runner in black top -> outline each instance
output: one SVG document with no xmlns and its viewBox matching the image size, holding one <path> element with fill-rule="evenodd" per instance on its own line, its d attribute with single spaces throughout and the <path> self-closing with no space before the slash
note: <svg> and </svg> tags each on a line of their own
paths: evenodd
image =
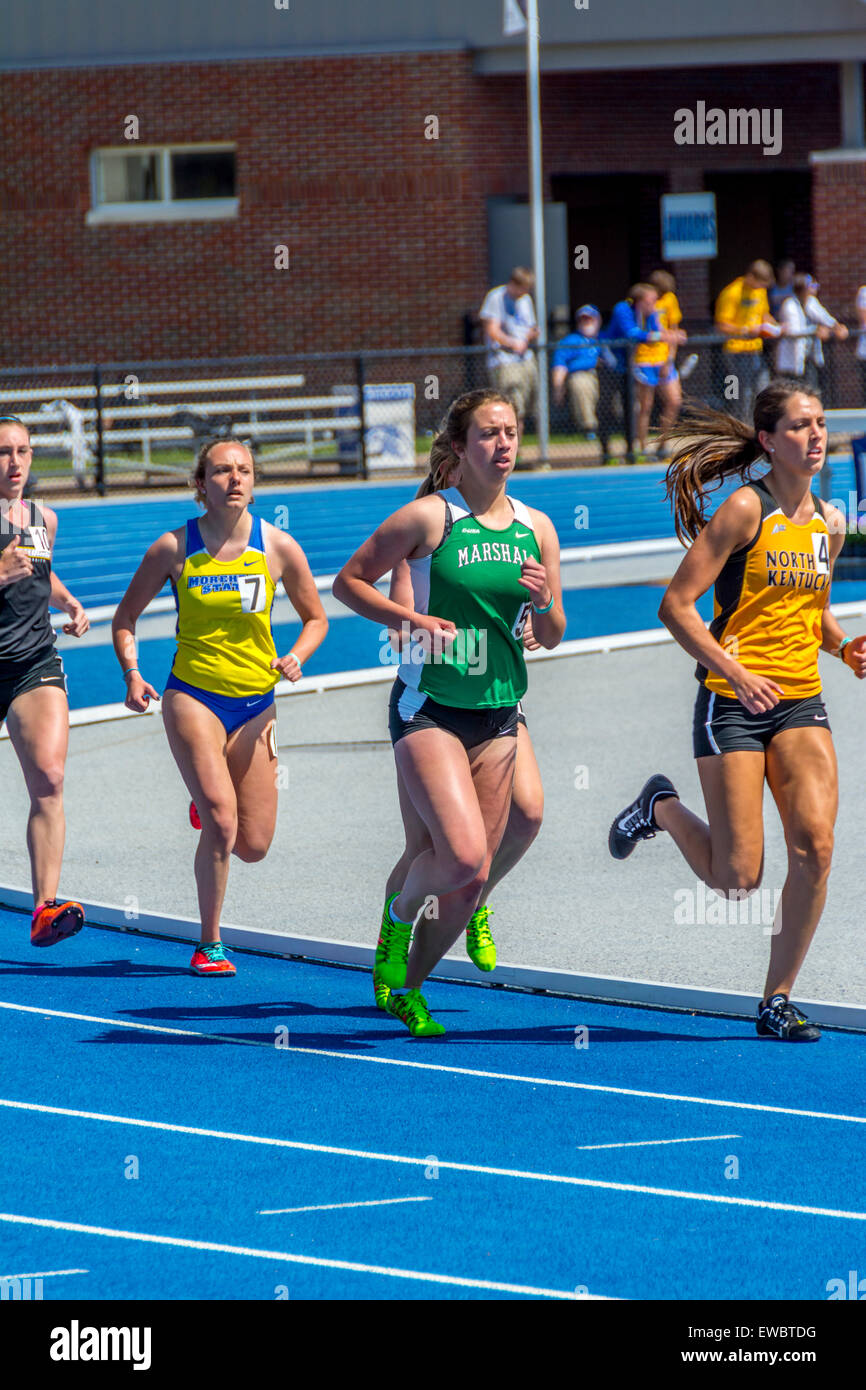
<svg viewBox="0 0 866 1390">
<path fill-rule="evenodd" d="M 82 606 L 62 584 L 52 569 L 51 557 L 57 530 L 57 516 L 51 509 L 21 500 L 31 466 L 32 452 L 28 428 L 14 416 L 0 416 L 0 724 L 6 720 L 10 740 L 21 765 L 31 802 L 27 834 L 34 901 L 30 943 L 45 947 L 79 931 L 85 920 L 80 903 L 56 900 L 65 836 L 62 788 L 68 737 L 68 707 L 65 676 L 48 614 L 49 604 L 66 612 L 70 619 L 63 632 L 80 637 L 90 625 Z"/>
</svg>

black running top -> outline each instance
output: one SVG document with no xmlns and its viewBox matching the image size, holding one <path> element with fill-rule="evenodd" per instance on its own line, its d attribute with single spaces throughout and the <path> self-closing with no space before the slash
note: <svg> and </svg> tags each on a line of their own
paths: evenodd
<svg viewBox="0 0 866 1390">
<path fill-rule="evenodd" d="M 32 574 L 0 589 L 0 666 L 25 665 L 54 645 L 55 635 L 49 619 L 49 607 L 51 564 L 49 543 L 43 514 L 38 504 L 26 503 L 30 510 L 30 523 L 25 526 L 12 525 L 6 516 L 0 516 L 0 554 L 4 551 L 16 535 L 19 539 L 19 546 L 30 556 L 33 566 Z"/>
</svg>

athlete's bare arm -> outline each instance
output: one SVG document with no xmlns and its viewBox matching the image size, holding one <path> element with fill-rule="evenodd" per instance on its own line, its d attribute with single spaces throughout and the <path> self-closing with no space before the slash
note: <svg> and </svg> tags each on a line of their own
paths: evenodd
<svg viewBox="0 0 866 1390">
<path fill-rule="evenodd" d="M 751 488 L 743 487 L 734 492 L 718 509 L 684 556 L 666 592 L 659 609 L 659 617 L 685 651 L 710 670 L 727 681 L 744 707 L 752 713 L 764 712 L 775 706 L 784 692 L 774 682 L 748 671 L 725 650 L 708 631 L 696 607 L 697 599 L 712 587 L 732 553 L 753 541 L 761 521 L 761 502 Z"/>
<path fill-rule="evenodd" d="M 530 509 L 541 554 L 541 561 L 526 560 L 521 568 L 520 583 L 526 588 L 533 605 L 532 620 L 534 637 L 540 645 L 550 650 L 559 645 L 564 634 L 566 621 L 562 604 L 560 569 L 560 549 L 557 533 L 549 517 L 536 509 Z M 552 597 L 554 602 L 547 612 L 537 613 L 534 608 L 545 608 Z"/>
<path fill-rule="evenodd" d="M 126 706 L 139 712 L 146 711 L 150 699 L 159 699 L 158 692 L 144 680 L 137 668 L 135 633 L 137 620 L 168 579 L 178 582 L 185 558 L 185 527 L 163 534 L 149 547 L 116 610 L 112 624 L 112 632 L 114 648 L 127 682 Z"/>
<path fill-rule="evenodd" d="M 832 578 L 832 567 L 844 544 L 846 529 L 845 516 L 837 509 L 824 502 L 824 515 L 830 534 L 829 546 Z M 846 634 L 830 610 L 829 601 L 822 612 L 822 635 L 821 650 L 834 654 L 838 653 Z M 860 680 L 866 678 L 866 634 L 850 640 L 842 651 L 842 658 Z"/>
<path fill-rule="evenodd" d="M 443 500 L 432 494 L 411 502 L 388 518 L 354 554 L 336 577 L 333 587 L 334 596 L 352 610 L 386 627 L 397 630 L 404 621 L 433 632 L 440 631 L 456 632 L 456 626 L 449 620 L 415 613 L 410 600 L 405 606 L 381 594 L 375 587 L 377 580 L 405 559 L 418 558 L 431 554 L 442 540 L 445 512 Z"/>
<path fill-rule="evenodd" d="M 90 623 L 82 604 L 75 598 L 61 581 L 52 565 L 50 576 L 50 593 L 49 600 L 50 606 L 67 614 L 71 620 L 62 629 L 65 634 L 80 637 L 89 629 Z M 51 508 L 43 507 L 42 513 L 49 540 L 49 547 L 53 556 L 58 524 L 57 514 Z"/>
<path fill-rule="evenodd" d="M 263 521 L 263 534 L 269 568 L 274 579 L 280 578 L 287 594 L 302 623 L 302 630 L 292 647 L 292 651 L 285 656 L 276 658 L 271 664 L 285 678 L 293 682 L 301 678 L 301 667 L 323 642 L 328 630 L 328 621 L 309 565 L 301 546 L 290 535 Z"/>
</svg>

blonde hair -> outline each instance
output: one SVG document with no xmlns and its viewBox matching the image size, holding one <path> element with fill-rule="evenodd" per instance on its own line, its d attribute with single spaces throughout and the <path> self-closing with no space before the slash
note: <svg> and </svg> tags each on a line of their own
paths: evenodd
<svg viewBox="0 0 866 1390">
<path fill-rule="evenodd" d="M 421 483 L 416 496 L 425 496 L 448 487 L 451 473 L 462 463 L 453 447 L 455 443 L 465 445 L 474 414 L 480 407 L 490 403 L 503 403 L 515 412 L 515 423 L 517 418 L 514 405 L 509 397 L 492 388 L 480 388 L 462 395 L 453 401 L 435 436 L 430 450 L 428 475 Z"/>
<path fill-rule="evenodd" d="M 204 488 L 206 476 L 206 467 L 209 456 L 214 447 L 221 444 L 235 444 L 243 448 L 249 455 L 253 469 L 254 481 L 257 482 L 261 479 L 253 451 L 249 442 L 234 436 L 213 437 L 205 441 L 199 450 L 195 467 L 190 479 L 190 485 L 195 491 L 197 504 L 205 506 Z"/>
</svg>

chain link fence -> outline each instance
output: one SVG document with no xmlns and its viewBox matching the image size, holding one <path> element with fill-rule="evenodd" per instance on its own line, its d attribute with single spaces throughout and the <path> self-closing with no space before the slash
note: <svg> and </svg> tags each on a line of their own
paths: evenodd
<svg viewBox="0 0 866 1390">
<path fill-rule="evenodd" d="M 0 369 L 0 413 L 18 415 L 30 428 L 34 446 L 33 489 L 54 494 L 184 485 L 203 440 L 235 434 L 251 443 L 265 479 L 407 476 L 424 473 L 432 440 L 451 401 L 466 391 L 493 384 L 513 399 L 523 421 L 518 466 L 528 469 L 639 462 L 658 456 L 658 432 L 675 418 L 682 401 L 696 400 L 750 420 L 753 395 L 778 374 L 777 361 L 801 368 L 796 378 L 821 391 L 826 409 L 866 408 L 866 361 L 856 355 L 858 335 L 821 342 L 815 334 L 781 340 L 765 341 L 749 352 L 731 352 L 717 333 L 692 336 L 671 361 L 653 362 L 633 342 L 601 340 L 578 358 L 558 353 L 556 341 L 504 369 L 490 366 L 486 347 L 473 346 L 370 352 Z M 542 370 L 549 376 L 549 413 L 546 449 L 538 415 L 538 380 Z"/>
</svg>

